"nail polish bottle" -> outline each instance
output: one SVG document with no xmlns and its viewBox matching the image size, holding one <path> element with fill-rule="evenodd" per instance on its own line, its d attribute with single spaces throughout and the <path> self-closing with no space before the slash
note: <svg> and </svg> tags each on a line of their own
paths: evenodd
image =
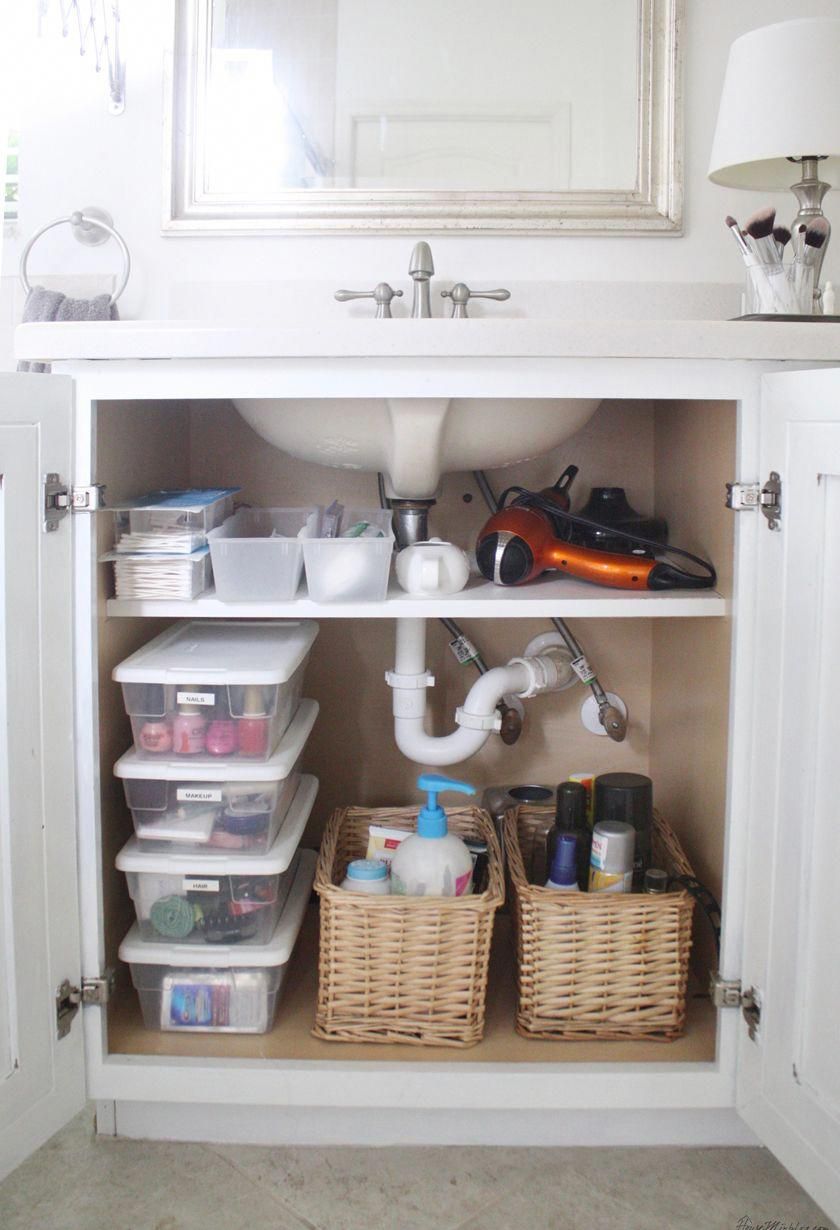
<svg viewBox="0 0 840 1230">
<path fill-rule="evenodd" d="M 215 756 L 227 756 L 235 753 L 238 745 L 236 723 L 233 719 L 214 719 L 208 727 L 206 737 L 206 750 L 208 754 Z"/>
<path fill-rule="evenodd" d="M 138 736 L 138 744 L 141 749 L 149 753 L 162 754 L 172 751 L 173 739 L 172 728 L 167 720 L 148 720 L 142 727 Z"/>
<path fill-rule="evenodd" d="M 237 722 L 237 732 L 239 752 L 242 757 L 263 757 L 267 756 L 270 720 L 265 711 L 262 689 L 257 686 L 250 686 L 245 688 L 243 715 Z"/>
<path fill-rule="evenodd" d="M 205 751 L 208 722 L 207 718 L 202 712 L 199 706 L 183 704 L 178 707 L 178 712 L 173 722 L 173 749 L 176 755 L 192 755 L 199 754 Z"/>
</svg>

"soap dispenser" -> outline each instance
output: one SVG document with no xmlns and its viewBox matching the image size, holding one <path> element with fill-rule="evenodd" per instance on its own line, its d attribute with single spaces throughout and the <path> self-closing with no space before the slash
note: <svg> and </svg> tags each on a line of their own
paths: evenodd
<svg viewBox="0 0 840 1230">
<path fill-rule="evenodd" d="M 448 832 L 446 813 L 438 803 L 437 796 L 441 791 L 455 791 L 473 796 L 477 791 L 471 785 L 435 774 L 423 774 L 417 780 L 418 789 L 429 792 L 427 802 L 419 811 L 416 832 L 401 842 L 391 861 L 391 894 L 418 896 L 463 896 L 471 892 L 473 867 L 472 856 L 461 838 Z"/>
</svg>

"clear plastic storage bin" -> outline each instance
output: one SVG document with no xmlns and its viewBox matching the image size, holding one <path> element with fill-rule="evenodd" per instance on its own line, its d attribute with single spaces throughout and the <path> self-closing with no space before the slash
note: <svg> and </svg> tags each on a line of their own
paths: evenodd
<svg viewBox="0 0 840 1230">
<path fill-rule="evenodd" d="M 271 848 L 285 819 L 300 782 L 302 753 L 319 711 L 317 702 L 303 699 L 275 754 L 265 763 L 228 761 L 186 768 L 182 760 L 151 764 L 131 749 L 113 766 L 116 777 L 121 778 L 140 847 L 144 852 L 165 850 L 214 852 L 222 856 L 232 851 L 263 852 Z"/>
<path fill-rule="evenodd" d="M 173 554 L 189 553 L 206 545 L 208 532 L 234 513 L 234 498 L 240 488 L 156 491 L 113 507 L 116 552 L 132 552 L 145 551 Z"/>
<path fill-rule="evenodd" d="M 275 929 L 294 874 L 290 868 L 317 793 L 317 779 L 304 774 L 284 826 L 270 850 L 264 854 L 230 854 L 224 859 L 209 853 L 148 852 L 141 849 L 136 837 L 132 837 L 116 858 L 116 868 L 125 873 L 136 913 L 139 937 L 145 942 L 170 942 L 187 945 L 246 945 L 267 943 Z"/>
<path fill-rule="evenodd" d="M 318 602 L 340 602 L 383 601 L 387 596 L 391 560 L 395 542 L 392 526 L 392 514 L 389 510 L 347 508 L 341 521 L 344 528 L 364 521 L 383 530 L 384 538 L 367 537 L 310 538 L 303 541 L 303 549 L 309 597 Z"/>
<path fill-rule="evenodd" d="M 122 685 L 125 708 L 131 720 L 134 745 L 139 757 L 154 760 L 184 758 L 196 763 L 237 760 L 266 761 L 272 754 L 295 713 L 301 696 L 306 662 L 319 628 L 314 621 L 275 621 L 241 623 L 234 621 L 192 622 L 174 625 L 113 669 L 113 678 Z"/>
<path fill-rule="evenodd" d="M 313 537 L 318 533 L 320 513 L 319 507 L 302 508 L 241 509 L 208 535 L 217 598 L 225 602 L 291 601 L 296 598 L 303 568 L 303 539 Z"/>
<path fill-rule="evenodd" d="M 303 849 L 297 857 L 293 882 L 277 927 L 268 943 L 243 949 L 225 946 L 196 953 L 174 944 L 141 942 L 135 924 L 119 948 L 119 957 L 129 964 L 134 985 L 139 995 L 144 1023 L 147 1029 L 178 1032 L 265 1033 L 272 1027 L 295 944 L 302 926 L 314 876 L 315 852 Z"/>
</svg>

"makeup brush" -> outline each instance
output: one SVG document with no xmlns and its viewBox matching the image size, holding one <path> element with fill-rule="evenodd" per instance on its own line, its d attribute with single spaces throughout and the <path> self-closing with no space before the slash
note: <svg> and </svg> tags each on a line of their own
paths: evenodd
<svg viewBox="0 0 840 1230">
<path fill-rule="evenodd" d="M 752 252 L 745 239 L 736 220 L 729 214 L 725 219 L 725 223 L 733 235 L 741 251 L 742 255 L 745 259 L 752 256 Z"/>
<path fill-rule="evenodd" d="M 773 233 L 773 237 L 776 244 L 779 260 L 783 259 L 784 250 L 786 246 L 791 239 L 791 232 L 786 226 L 774 226 Z"/>
<path fill-rule="evenodd" d="M 828 218 L 819 217 L 806 225 L 806 240 L 801 258 L 809 264 L 815 264 L 822 256 L 822 249 L 828 239 L 831 230 Z"/>
<path fill-rule="evenodd" d="M 773 233 L 776 213 L 774 206 L 767 206 L 755 212 L 747 221 L 744 228 L 753 250 L 763 264 L 774 265 L 779 263 L 780 259 Z"/>
</svg>

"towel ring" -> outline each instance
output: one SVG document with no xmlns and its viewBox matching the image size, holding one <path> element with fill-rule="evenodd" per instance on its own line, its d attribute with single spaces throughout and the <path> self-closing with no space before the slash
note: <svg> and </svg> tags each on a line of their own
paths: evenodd
<svg viewBox="0 0 840 1230">
<path fill-rule="evenodd" d="M 119 283 L 110 298 L 110 305 L 115 304 L 125 290 L 130 275 L 131 263 L 130 254 L 125 240 L 113 226 L 109 215 L 100 216 L 75 210 L 69 217 L 62 217 L 47 224 L 35 233 L 29 240 L 22 251 L 19 268 L 20 282 L 28 295 L 32 288 L 27 276 L 27 262 L 32 247 L 41 236 L 51 229 L 61 225 L 68 224 L 75 228 L 83 228 L 84 239 L 77 235 L 86 244 L 105 242 L 108 237 L 113 238 L 117 243 L 123 256 L 123 270 Z M 92 231 L 106 232 L 105 237 L 93 237 Z"/>
</svg>

